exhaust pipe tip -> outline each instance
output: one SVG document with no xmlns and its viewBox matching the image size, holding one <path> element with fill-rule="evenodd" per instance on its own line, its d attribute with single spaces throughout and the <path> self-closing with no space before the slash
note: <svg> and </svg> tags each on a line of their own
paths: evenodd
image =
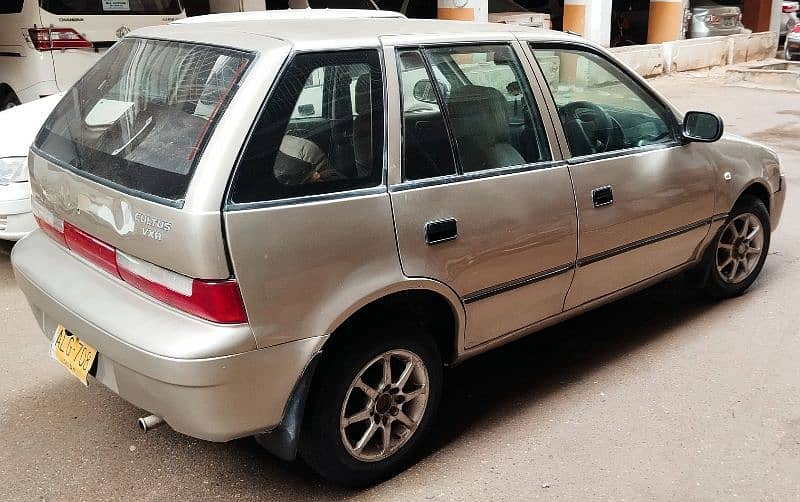
<svg viewBox="0 0 800 502">
<path fill-rule="evenodd" d="M 166 422 L 161 417 L 154 415 L 150 415 L 148 416 L 139 418 L 137 422 L 140 429 L 145 433 L 158 427 L 164 424 Z"/>
</svg>

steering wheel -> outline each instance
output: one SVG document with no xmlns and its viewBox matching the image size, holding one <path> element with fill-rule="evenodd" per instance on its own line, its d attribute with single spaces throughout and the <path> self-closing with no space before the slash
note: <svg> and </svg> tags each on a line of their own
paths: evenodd
<svg viewBox="0 0 800 502">
<path fill-rule="evenodd" d="M 612 133 L 613 124 L 612 119 L 608 113 L 600 107 L 588 101 L 574 101 L 563 106 L 559 109 L 567 136 L 571 141 L 572 155 L 585 155 L 605 152 L 608 148 Z"/>
</svg>

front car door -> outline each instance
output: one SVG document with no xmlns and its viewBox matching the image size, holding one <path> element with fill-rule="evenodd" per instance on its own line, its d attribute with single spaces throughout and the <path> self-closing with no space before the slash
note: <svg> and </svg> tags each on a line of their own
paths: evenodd
<svg viewBox="0 0 800 502">
<path fill-rule="evenodd" d="M 553 98 L 550 103 L 558 117 L 555 122 L 562 127 L 560 132 L 569 153 L 568 161 L 575 191 L 580 230 L 576 274 L 565 304 L 566 309 L 576 307 L 685 264 L 695 257 L 701 242 L 709 230 L 714 210 L 714 170 L 709 160 L 698 154 L 696 145 L 681 143 L 676 116 L 661 99 L 600 51 L 575 43 L 548 44 L 532 43 L 531 49 Z"/>
<path fill-rule="evenodd" d="M 540 119 L 541 90 L 528 84 L 531 74 L 518 57 L 521 46 L 511 41 L 444 45 L 395 45 L 384 42 L 388 68 L 397 68 L 401 109 L 396 111 L 402 128 L 402 178 L 389 184 L 402 266 L 406 276 L 433 278 L 450 286 L 464 302 L 468 321 L 463 349 L 470 349 L 559 313 L 572 278 L 576 247 L 576 211 L 568 168 L 559 158 L 552 122 Z"/>
</svg>

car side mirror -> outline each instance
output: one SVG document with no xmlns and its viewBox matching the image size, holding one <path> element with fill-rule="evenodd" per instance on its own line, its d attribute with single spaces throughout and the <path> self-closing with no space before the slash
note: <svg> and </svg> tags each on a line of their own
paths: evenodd
<svg viewBox="0 0 800 502">
<path fill-rule="evenodd" d="M 724 129 L 724 125 L 722 119 L 717 115 L 712 113 L 695 111 L 690 111 L 685 114 L 683 124 L 683 137 L 690 141 L 703 142 L 715 142 L 722 136 Z"/>
<path fill-rule="evenodd" d="M 313 104 L 303 104 L 298 106 L 298 115 L 302 117 L 307 117 L 315 115 L 315 108 Z"/>
<path fill-rule="evenodd" d="M 413 95 L 415 99 L 421 102 L 433 104 L 437 102 L 435 91 L 431 82 L 429 79 L 422 79 L 416 83 L 413 89 Z"/>
</svg>

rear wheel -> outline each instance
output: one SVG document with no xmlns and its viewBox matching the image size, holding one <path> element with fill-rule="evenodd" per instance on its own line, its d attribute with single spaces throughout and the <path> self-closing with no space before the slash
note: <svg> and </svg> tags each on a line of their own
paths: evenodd
<svg viewBox="0 0 800 502">
<path fill-rule="evenodd" d="M 426 336 L 408 329 L 395 329 L 383 334 L 356 337 L 327 354 L 318 370 L 301 440 L 300 454 L 312 468 L 331 481 L 350 486 L 363 486 L 383 480 L 399 472 L 413 461 L 431 427 L 440 397 L 442 377 L 442 363 L 436 344 Z"/>
<path fill-rule="evenodd" d="M 705 266 L 709 268 L 705 288 L 708 293 L 717 298 L 725 298 L 740 295 L 755 281 L 763 266 L 768 252 L 771 234 L 769 217 L 766 207 L 759 199 L 749 196 L 742 199 L 730 214 L 707 254 Z"/>
</svg>

